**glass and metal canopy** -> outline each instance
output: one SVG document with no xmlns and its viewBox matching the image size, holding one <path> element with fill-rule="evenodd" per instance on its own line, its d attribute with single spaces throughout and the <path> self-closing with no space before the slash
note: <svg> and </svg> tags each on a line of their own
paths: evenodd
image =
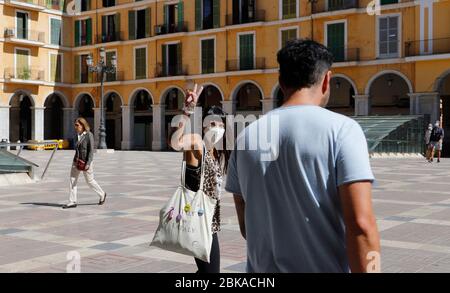
<svg viewBox="0 0 450 293">
<path fill-rule="evenodd" d="M 403 115 L 396 116 L 365 116 L 351 117 L 360 124 L 365 134 L 368 143 L 369 153 L 422 153 L 424 149 L 425 118 L 423 116 Z"/>
</svg>

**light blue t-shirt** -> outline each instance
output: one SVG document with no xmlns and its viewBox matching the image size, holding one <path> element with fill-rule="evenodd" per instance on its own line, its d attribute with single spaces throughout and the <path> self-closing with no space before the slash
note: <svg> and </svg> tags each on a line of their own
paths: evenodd
<svg viewBox="0 0 450 293">
<path fill-rule="evenodd" d="M 345 229 L 338 191 L 338 186 L 352 182 L 374 180 L 370 165 L 367 144 L 363 131 L 357 122 L 347 117 L 316 106 L 305 105 L 280 108 L 272 111 L 247 127 L 238 137 L 236 145 L 245 145 L 245 150 L 234 151 L 230 158 L 227 177 L 226 190 L 231 193 L 242 195 L 245 202 L 245 215 L 247 246 L 247 272 L 349 272 L 348 258 L 346 252 Z M 268 127 L 274 134 L 274 124 L 278 132 L 276 139 L 268 140 L 269 148 L 263 143 Z M 272 158 L 268 161 L 267 154 L 271 154 Z"/>
</svg>

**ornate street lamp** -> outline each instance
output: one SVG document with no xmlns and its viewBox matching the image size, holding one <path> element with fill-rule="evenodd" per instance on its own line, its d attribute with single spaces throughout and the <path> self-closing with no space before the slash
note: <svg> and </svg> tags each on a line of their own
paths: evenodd
<svg viewBox="0 0 450 293">
<path fill-rule="evenodd" d="M 112 57 L 110 66 L 106 64 L 106 53 L 104 48 L 100 48 L 100 59 L 97 65 L 94 65 L 93 59 L 90 54 L 86 60 L 89 72 L 96 73 L 100 76 L 101 85 L 100 112 L 101 110 L 100 117 L 99 138 L 99 142 L 98 149 L 107 149 L 106 140 L 106 133 L 105 122 L 103 97 L 104 93 L 104 87 L 103 85 L 105 80 L 106 74 L 113 74 L 116 72 L 117 64 L 117 60 L 115 55 Z"/>
</svg>

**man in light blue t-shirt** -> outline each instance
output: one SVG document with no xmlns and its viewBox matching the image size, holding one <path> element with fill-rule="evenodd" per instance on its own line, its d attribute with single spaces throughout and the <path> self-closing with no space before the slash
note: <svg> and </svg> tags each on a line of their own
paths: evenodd
<svg viewBox="0 0 450 293">
<path fill-rule="evenodd" d="M 371 189 L 374 178 L 370 165 L 366 139 L 361 128 L 354 120 L 323 108 L 329 100 L 332 56 L 328 49 L 313 41 L 297 40 L 291 42 L 277 54 L 280 65 L 280 86 L 286 98 L 282 107 L 269 113 L 246 128 L 238 137 L 235 150 L 229 160 L 226 190 L 234 194 L 235 202 L 242 234 L 247 241 L 247 272 L 355 272 L 380 271 L 380 248 L 379 237 L 371 202 Z M 270 133 L 268 143 L 260 143 L 261 137 L 266 137 Z"/>
</svg>

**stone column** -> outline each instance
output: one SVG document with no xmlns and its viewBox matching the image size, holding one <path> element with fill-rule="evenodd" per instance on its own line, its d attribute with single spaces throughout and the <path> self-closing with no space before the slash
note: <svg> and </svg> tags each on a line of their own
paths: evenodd
<svg viewBox="0 0 450 293">
<path fill-rule="evenodd" d="M 265 114 L 276 108 L 276 100 L 271 98 L 269 98 L 261 100 L 262 104 L 262 110 L 263 114 Z"/>
<path fill-rule="evenodd" d="M 418 102 L 420 94 L 416 93 L 409 93 L 408 95 L 410 98 L 410 115 L 416 115 L 418 112 Z"/>
<path fill-rule="evenodd" d="M 369 95 L 356 95 L 352 97 L 355 99 L 355 116 L 367 116 L 370 114 L 370 110 Z"/>
<path fill-rule="evenodd" d="M 99 108 L 94 108 L 94 125 L 90 127 L 92 127 L 94 128 L 90 130 L 93 132 L 95 141 L 96 142 L 95 147 L 99 146 L 98 145 L 99 139 L 99 131 L 101 116 L 101 109 Z"/>
<path fill-rule="evenodd" d="M 134 136 L 134 123 L 133 119 L 134 115 L 133 113 L 134 111 L 134 107 L 131 107 L 127 105 L 128 106 L 122 106 L 122 132 L 123 130 L 122 141 L 121 146 L 122 150 L 130 150 L 133 148 Z"/>
<path fill-rule="evenodd" d="M 44 140 L 44 112 L 45 108 L 43 107 L 33 107 L 31 108 L 32 112 L 32 140 Z"/>
<path fill-rule="evenodd" d="M 10 111 L 10 106 L 0 106 L 0 141 L 4 139 L 5 139 L 9 141 L 10 136 L 9 135 Z"/>
<path fill-rule="evenodd" d="M 160 151 L 165 149 L 166 147 L 166 136 L 165 113 L 165 105 L 159 104 L 155 105 L 152 105 L 153 111 L 153 133 L 152 146 L 152 150 L 156 151 Z"/>
<path fill-rule="evenodd" d="M 75 115 L 76 114 L 73 108 L 63 108 L 63 135 L 64 139 L 66 139 L 70 141 L 74 138 L 75 133 L 74 126 L 74 122 L 76 118 Z"/>
<path fill-rule="evenodd" d="M 435 92 L 426 92 L 424 93 L 415 93 L 416 97 L 416 115 L 429 115 L 430 117 L 430 122 L 433 123 L 438 120 L 439 120 L 440 116 L 439 93 Z"/>
<path fill-rule="evenodd" d="M 236 101 L 234 101 L 230 99 L 230 100 L 220 102 L 222 103 L 222 107 L 225 112 L 229 115 L 234 115 L 236 111 Z"/>
</svg>

